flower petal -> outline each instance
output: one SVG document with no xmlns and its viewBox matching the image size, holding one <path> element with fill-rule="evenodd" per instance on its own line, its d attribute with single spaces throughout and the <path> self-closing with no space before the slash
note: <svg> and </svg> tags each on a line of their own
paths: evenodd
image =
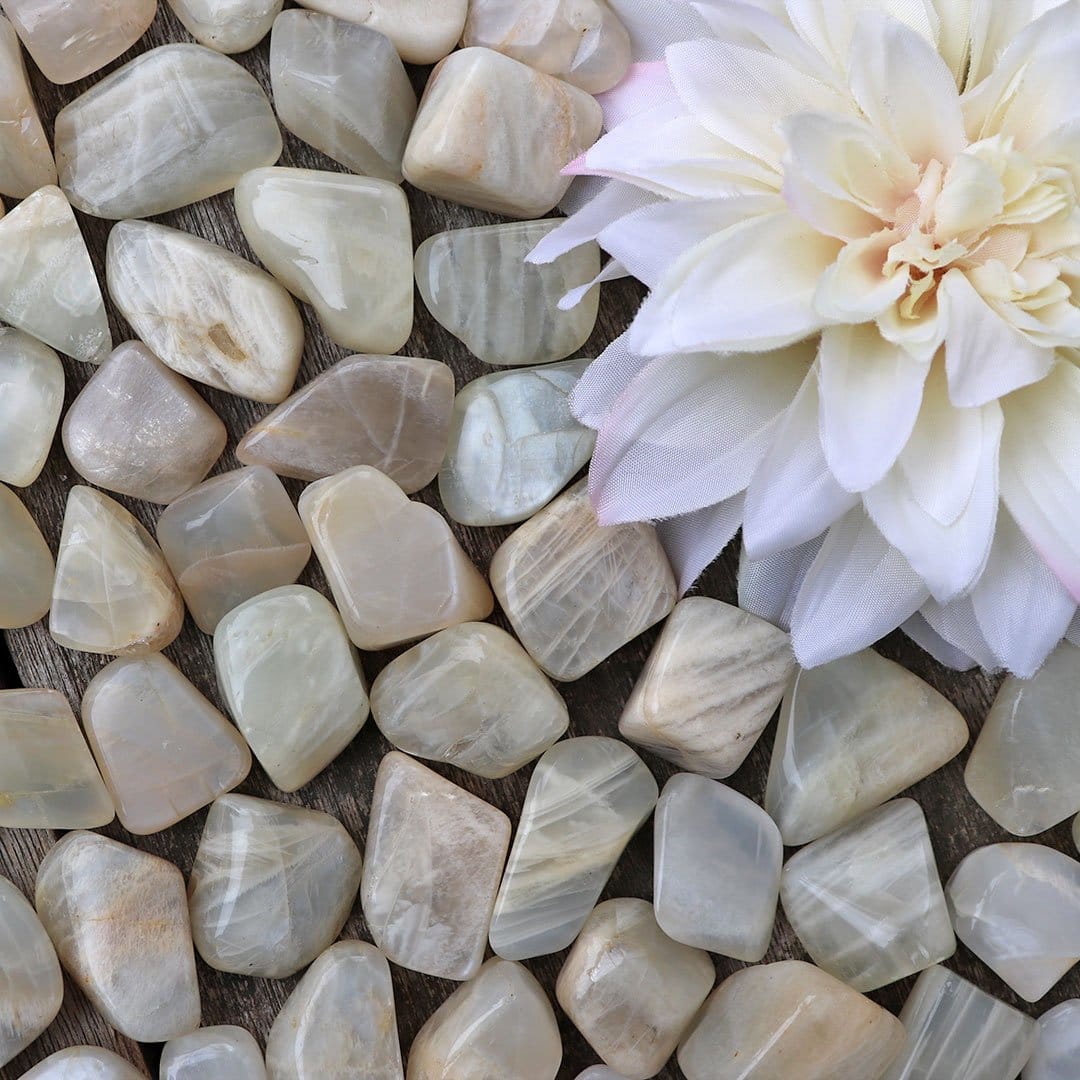
<svg viewBox="0 0 1080 1080">
<path fill-rule="evenodd" d="M 785 630 L 790 630 L 791 615 L 799 590 L 825 539 L 824 534 L 795 548 L 784 550 L 760 560 L 751 560 L 744 549 L 740 557 L 738 580 L 738 604 L 745 610 Z"/>
<path fill-rule="evenodd" d="M 711 30 L 700 14 L 689 4 L 673 4 L 668 0 L 608 0 L 608 4 L 616 13 L 630 35 L 632 55 L 635 61 L 644 62 L 661 60 L 666 47 L 673 43 L 711 36 Z"/>
<path fill-rule="evenodd" d="M 963 653 L 972 657 L 981 667 L 990 672 L 995 672 L 1001 669 L 1001 662 L 983 635 L 973 611 L 970 596 L 961 596 L 946 604 L 941 604 L 933 600 L 928 601 L 918 613 L 925 619 L 928 626 L 943 639 L 952 644 Z"/>
<path fill-rule="evenodd" d="M 627 345 L 628 333 L 624 333 L 610 344 L 589 366 L 575 385 L 570 398 L 571 411 L 578 420 L 587 426 L 598 430 L 603 426 L 616 401 L 642 370 L 652 363 L 654 358 L 641 356 L 630 351 Z"/>
<path fill-rule="evenodd" d="M 916 613 L 899 628 L 922 649 L 943 665 L 957 671 L 967 671 L 978 666 L 978 661 L 948 641 L 929 625 L 926 620 L 920 613 Z"/>
<path fill-rule="evenodd" d="M 657 530 L 679 582 L 680 592 L 685 595 L 704 571 L 722 552 L 738 531 L 743 514 L 743 496 L 741 492 L 725 502 L 658 523 Z"/>
<path fill-rule="evenodd" d="M 865 238 L 852 240 L 841 250 L 835 263 L 826 270 L 819 281 L 814 300 L 815 308 L 825 317 L 846 323 L 866 323 L 880 316 L 895 305 L 906 292 L 910 279 L 910 270 L 901 263 L 887 275 L 885 271 L 890 249 L 899 237 L 897 231 L 883 230 Z"/>
<path fill-rule="evenodd" d="M 675 101 L 677 97 L 669 76 L 666 63 L 662 58 L 652 62 L 632 64 L 624 79 L 615 87 L 596 96 L 604 115 L 604 128 L 609 131 L 634 116 Z"/>
<path fill-rule="evenodd" d="M 616 259 L 610 259 L 592 280 L 569 291 L 558 301 L 558 309 L 564 311 L 570 311 L 585 299 L 595 287 L 605 282 L 621 279 L 630 276 L 630 272 Z"/>
<path fill-rule="evenodd" d="M 1080 646 L 1080 610 L 1071 623 L 1066 635 L 1069 641 L 1074 644 Z"/>
</svg>

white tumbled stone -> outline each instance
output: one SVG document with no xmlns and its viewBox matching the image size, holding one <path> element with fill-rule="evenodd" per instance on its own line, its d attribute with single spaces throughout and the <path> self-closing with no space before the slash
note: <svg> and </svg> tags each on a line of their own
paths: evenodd
<svg viewBox="0 0 1080 1080">
<path fill-rule="evenodd" d="M 20 628 L 34 624 L 49 611 L 55 571 L 53 556 L 34 519 L 15 493 L 0 483 L 0 630 Z"/>
<path fill-rule="evenodd" d="M 91 1046 L 76 1046 L 55 1053 L 24 1074 L 20 1080 L 145 1080 L 145 1074 L 111 1051 Z"/>
<path fill-rule="evenodd" d="M 1080 999 L 1071 999 L 1044 1013 L 1039 1019 L 1039 1031 L 1035 1049 L 1022 1074 L 1023 1080 L 1073 1080 L 1080 1075 Z"/>
<path fill-rule="evenodd" d="M 230 54 L 243 52 L 254 47 L 270 32 L 275 19 L 282 9 L 284 0 L 168 0 L 169 4 L 187 31 L 202 45 L 221 53 Z"/>
<path fill-rule="evenodd" d="M 204 1028 L 166 1043 L 162 1051 L 158 1080 L 268 1080 L 261 1050 L 255 1038 L 244 1028 L 232 1026 L 216 1026 Z"/>
<path fill-rule="evenodd" d="M 600 1065 L 590 1067 L 578 1075 L 577 1080 L 625 1080 L 627 1079 L 606 1066 Z"/>
<path fill-rule="evenodd" d="M 65 379 L 61 363 L 55 352 L 45 344 L 16 329 L 0 327 L 0 482 L 19 487 L 30 486 L 40 474 L 50 451 L 64 401 Z"/>
<path fill-rule="evenodd" d="M 40 188 L 57 184 L 57 172 L 48 139 L 43 127 L 28 79 L 17 36 L 10 22 L 0 15 L 0 193 L 23 199 Z"/>
</svg>

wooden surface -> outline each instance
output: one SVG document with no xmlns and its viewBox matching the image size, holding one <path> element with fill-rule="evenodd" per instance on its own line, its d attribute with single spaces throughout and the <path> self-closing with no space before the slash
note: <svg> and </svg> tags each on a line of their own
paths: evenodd
<svg viewBox="0 0 1080 1080">
<path fill-rule="evenodd" d="M 366 835 L 374 773 L 388 746 L 372 722 L 328 770 L 294 796 L 278 792 L 257 765 L 240 790 L 248 794 L 315 807 L 338 816 L 361 845 Z M 968 797 L 961 778 L 966 754 L 910 791 L 927 813 L 943 880 L 975 846 L 1010 839 Z M 83 689 L 107 659 L 62 649 L 52 642 L 43 623 L 8 636 L 9 656 L 0 651 L 0 685 L 48 686 L 66 692 L 77 710 Z M 655 631 L 634 642 L 586 678 L 562 688 L 571 713 L 571 734 L 615 734 L 619 714 L 655 636 Z M 220 974 L 199 963 L 204 1024 L 242 1024 L 262 1040 L 297 979 L 267 981 Z M 111 1032 L 70 986 L 62 1016 L 41 1039 L 0 1073 L 0 1080 L 13 1080 L 49 1053 L 83 1041 L 111 1046 L 155 1075 L 158 1047 L 138 1047 Z M 906 639 L 894 634 L 880 651 L 906 665 L 954 700 L 976 734 L 996 688 L 993 680 L 978 673 L 962 675 L 945 671 Z M 67 490 L 76 479 L 58 440 L 43 476 L 23 495 L 54 551 L 58 544 Z M 406 1054 L 419 1027 L 456 985 L 393 968 L 401 1041 Z M 236 222 L 231 193 L 159 218 L 162 222 L 197 234 L 252 258 Z M 429 317 L 418 298 L 415 332 L 404 353 L 441 359 L 452 365 L 459 386 L 489 371 Z M 0 830 L 0 870 L 31 895 L 36 866 L 55 838 L 52 834 Z M 175 862 L 185 874 L 189 873 L 206 812 L 156 836 L 134 838 L 114 824 L 105 833 Z M 962 946 L 949 965 L 999 997 L 1036 1015 L 1068 997 L 1080 996 L 1080 972 L 1071 973 L 1036 1007 L 1026 1006 Z M 218 705 L 210 641 L 189 620 L 182 635 L 167 652 L 194 683 Z M 497 219 L 410 191 L 415 243 L 443 229 L 486 223 Z M 651 896 L 651 828 L 647 825 L 630 845 L 603 896 Z M 634 284 L 620 282 L 605 287 L 598 330 L 582 355 L 594 355 L 624 328 L 641 296 Z M 531 771 L 528 767 L 501 781 L 486 781 L 446 767 L 439 771 L 508 812 L 516 822 Z M 270 408 L 203 388 L 204 396 L 229 426 L 230 445 L 215 472 L 236 468 L 233 450 L 240 435 Z M 324 336 L 309 309 L 303 309 L 308 335 L 300 384 L 348 353 Z M 730 784 L 758 801 L 763 795 L 775 720 Z M 70 87 L 54 87 L 31 71 L 48 131 L 58 109 L 98 80 L 102 74 Z M 597 1059 L 582 1038 L 560 1014 L 565 1053 L 560 1078 L 572 1078 Z M 729 550 L 700 583 L 702 593 L 733 602 L 737 552 Z M 456 529 L 461 541 L 483 571 L 508 529 Z M 188 39 L 167 7 L 132 53 L 166 42 Z M 331 169 L 339 167 L 288 134 L 282 164 Z M 79 218 L 101 280 L 109 222 Z M 768 960 L 804 957 L 781 912 Z M 527 964 L 551 994 L 563 957 L 560 953 Z M 239 58 L 269 90 L 267 71 L 268 42 Z M 898 1012 L 913 980 L 906 980 L 872 995 L 883 1005 Z M 69 403 L 92 372 L 89 367 L 65 360 Z M 1067 823 L 1037 839 L 1074 854 Z M 358 903 L 343 936 L 370 938 Z M 121 498 L 152 531 L 158 509 Z M 644 756 L 661 786 L 674 769 L 647 752 Z M 133 335 L 110 304 L 113 335 L 117 344 Z M 366 654 L 363 663 L 372 680 L 391 655 Z M 326 590 L 314 559 L 301 581 Z M 743 965 L 717 957 L 718 979 Z M 438 506 L 433 485 L 417 497 Z M 671 1079 L 681 1075 L 672 1062 L 660 1076 Z M 421 87 L 427 71 L 416 71 L 417 85 Z M 295 499 L 302 485 L 288 482 Z"/>
</svg>

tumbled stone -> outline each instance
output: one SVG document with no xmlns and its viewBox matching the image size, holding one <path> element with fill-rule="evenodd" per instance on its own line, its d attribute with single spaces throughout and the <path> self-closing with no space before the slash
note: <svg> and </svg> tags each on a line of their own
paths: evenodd
<svg viewBox="0 0 1080 1080">
<path fill-rule="evenodd" d="M 601 1065 L 590 1067 L 578 1075 L 577 1080 L 625 1080 L 627 1079 L 606 1066 Z"/>
<path fill-rule="evenodd" d="M 1023 1080 L 1074 1080 L 1080 1073 L 1080 999 L 1071 999 L 1044 1013 L 1039 1020 L 1039 1031 L 1035 1049 L 1023 1072 Z"/>
<path fill-rule="evenodd" d="M 34 904 L 65 970 L 109 1024 L 128 1037 L 143 1042 L 163 1042 L 195 1030 L 200 1024 L 200 1000 L 183 877 L 172 863 L 91 832 L 72 832 L 59 841 L 44 858 L 38 871 Z"/>
<path fill-rule="evenodd" d="M 337 938 L 350 912 L 361 880 L 361 854 L 339 820 L 317 811 L 234 794 L 220 797 L 210 809 L 188 885 L 195 948 L 204 961 L 216 970 L 268 978 L 285 978 L 309 964 Z"/>
<path fill-rule="evenodd" d="M 969 736 L 965 720 L 949 701 L 912 673 L 872 651 L 867 650 L 813 669 L 798 671 L 784 699 L 769 772 L 765 808 L 775 820 L 787 845 L 802 845 L 840 827 L 943 766 L 963 748 Z"/>
<path fill-rule="evenodd" d="M 783 961 L 747 968 L 732 974 L 713 992 L 678 1053 L 678 1064 L 688 1080 L 774 1080 L 797 1075 L 798 1080 L 879 1080 L 904 1044 L 904 1028 L 892 1014 L 816 967 L 800 961 Z"/>
<path fill-rule="evenodd" d="M 413 329 L 412 241 L 408 203 L 400 187 L 387 181 L 333 172 L 273 167 L 247 173 L 236 186 L 235 201 L 239 222 L 255 254 L 293 294 L 312 305 L 329 336 L 341 345 L 363 352 L 392 354 L 404 346 Z"/>
<path fill-rule="evenodd" d="M 20 628 L 35 623 L 49 611 L 54 575 L 54 564 L 51 552 L 36 523 L 17 495 L 9 489 L 0 484 L 0 630 Z"/>
<path fill-rule="evenodd" d="M 48 139 L 41 122 L 27 76 L 17 36 L 9 21 L 0 15 L 0 193 L 22 199 L 43 187 L 57 184 L 57 173 Z"/>
<path fill-rule="evenodd" d="M 417 108 L 417 99 L 409 77 L 391 41 L 377 30 L 325 14 L 290 10 L 275 20 L 271 42 L 270 69 L 275 109 L 283 125 L 291 132 L 353 172 L 398 184 L 402 181 L 401 161 Z M 379 101 L 378 110 L 370 108 L 371 101 Z"/>
<path fill-rule="evenodd" d="M 75 486 L 69 492 L 56 566 L 49 625 L 51 636 L 61 645 L 86 652 L 117 655 L 143 655 L 163 650 L 178 636 L 185 616 L 182 597 L 161 551 L 145 528 L 122 506 L 104 494 L 84 486 Z"/>
<path fill-rule="evenodd" d="M 431 507 L 410 501 L 394 482 L 374 468 L 360 465 L 310 485 L 299 499 L 300 514 L 353 642 L 363 650 L 379 650 L 414 640 L 460 623 L 485 619 L 493 609 L 493 597 L 480 573 L 464 553 L 445 520 Z"/>
<path fill-rule="evenodd" d="M 494 952 L 508 959 L 520 960 L 552 953 L 568 946 L 579 933 L 629 840 L 646 820 L 656 804 L 658 789 L 652 774 L 631 748 L 616 740 L 596 735 L 563 740 L 545 753 L 533 772 L 519 821 L 515 840 L 498 894 L 489 935 Z"/>
<path fill-rule="evenodd" d="M 212 478 L 169 505 L 158 520 L 157 538 L 197 625 L 211 635 L 222 617 L 239 604 L 273 588 L 294 583 L 310 559 L 311 549 L 295 508 L 280 481 L 268 468 L 247 467 Z"/>
<path fill-rule="evenodd" d="M 342 752 L 364 725 L 370 709 L 361 665 L 336 609 L 319 593 L 298 584 L 266 592 L 234 608 L 219 622 L 214 635 L 214 650 L 219 688 L 228 710 L 269 777 L 283 791 L 295 791 L 315 777 Z"/>
<path fill-rule="evenodd" d="M 404 1080 L 389 964 L 379 951 L 367 942 L 344 941 L 332 946 L 312 964 L 276 1018 L 267 1040 L 267 1066 L 273 1080 Z"/>
<path fill-rule="evenodd" d="M 200 482 L 206 476 L 225 448 L 228 436 L 223 422 L 186 381 L 159 361 L 143 344 L 134 341 L 121 344 L 94 374 L 69 408 L 63 424 L 63 444 L 69 460 L 83 479 L 105 489 L 158 504 L 168 504 Z"/>
<path fill-rule="evenodd" d="M 170 368 L 189 379 L 257 401 L 278 404 L 290 394 L 297 374 L 304 341 L 303 323 L 290 294 L 264 271 L 222 247 L 177 230 L 148 222 L 124 221 L 112 228 L 107 249 L 107 276 L 111 297 L 141 339 Z"/>
<path fill-rule="evenodd" d="M 490 572 L 493 588 L 519 639 L 542 669 L 559 681 L 575 681 L 668 614 L 678 598 L 678 589 L 668 560 L 652 525 L 644 523 L 600 528 L 590 502 L 585 480 L 566 492 L 510 536 L 495 553 Z"/>
<path fill-rule="evenodd" d="M 55 352 L 46 345 L 16 329 L 0 327 L 0 481 L 19 487 L 29 486 L 39 476 L 48 456 L 63 406 L 65 383 L 63 368 Z"/>
<path fill-rule="evenodd" d="M 430 77 L 404 154 L 403 175 L 417 188 L 444 199 L 517 218 L 540 218 L 556 206 L 568 189 L 571 178 L 562 174 L 562 169 L 591 146 L 600 134 L 603 114 L 594 98 L 573 86 L 488 49 L 473 48 L 460 50 L 443 60 Z"/>
<path fill-rule="evenodd" d="M 101 1048 L 88 1046 L 77 1046 L 55 1053 L 24 1074 L 20 1080 L 144 1080 L 146 1075 L 112 1052 Z"/>
<path fill-rule="evenodd" d="M 783 849 L 778 829 L 765 812 L 749 799 L 726 786 L 700 776 L 685 773 L 674 776 L 666 783 L 655 810 L 654 899 L 656 920 L 665 933 L 676 941 L 748 962 L 761 961 L 770 945 L 779 891 Z"/>
<path fill-rule="evenodd" d="M 243 1028 L 232 1026 L 206 1027 L 171 1041 L 164 1047 L 161 1056 L 159 1075 L 160 1080 L 266 1080 L 267 1075 L 261 1050 L 255 1038 Z"/>
<path fill-rule="evenodd" d="M 440 495 L 449 517 L 463 524 L 487 526 L 520 522 L 533 515 L 555 497 L 590 459 L 595 443 L 595 432 L 576 422 L 569 409 L 569 395 L 589 361 L 578 361 L 521 371 L 500 372 L 474 380 L 457 396 L 446 459 L 439 474 Z"/>
<path fill-rule="evenodd" d="M 357 465 L 370 465 L 392 478 L 407 494 L 419 491 L 435 477 L 445 455 L 454 402 L 453 371 L 441 361 L 399 356 L 351 356 L 323 372 L 247 432 L 237 448 L 237 459 L 248 465 L 266 465 L 279 475 L 310 481 L 321 479 Z"/>
<path fill-rule="evenodd" d="M 715 969 L 706 952 L 671 940 L 657 925 L 651 904 L 641 899 L 613 899 L 599 905 L 590 915 L 559 973 L 555 995 L 566 1014 L 603 1060 L 630 1080 L 646 1080 L 661 1070 L 714 985 Z"/>
<path fill-rule="evenodd" d="M 483 960 L 490 918 L 511 832 L 510 820 L 499 810 L 395 750 L 384 757 L 378 771 L 372 802 L 361 896 L 364 913 L 375 942 L 391 961 L 408 969 L 443 978 L 465 980 L 476 974 Z"/>
<path fill-rule="evenodd" d="M 275 163 L 282 150 L 281 135 L 270 104 L 256 79 L 237 63 L 209 49 L 193 44 L 169 44 L 147 51 L 114 72 L 62 109 L 56 119 L 55 148 L 60 184 L 75 207 L 89 214 L 113 220 L 149 217 L 193 203 L 229 189 L 250 169 Z"/>
<path fill-rule="evenodd" d="M 562 1045 L 553 1009 L 537 980 L 520 964 L 491 958 L 474 978 L 456 990 L 426 1022 L 412 1044 L 408 1061 L 408 1080 L 480 1080 L 513 1076 L 515 1080 L 555 1080 L 562 1058 Z"/>
<path fill-rule="evenodd" d="M 186 29 L 200 44 L 219 52 L 229 54 L 243 52 L 254 47 L 270 32 L 276 17 L 282 10 L 284 0 L 168 0 L 170 6 Z"/>
</svg>

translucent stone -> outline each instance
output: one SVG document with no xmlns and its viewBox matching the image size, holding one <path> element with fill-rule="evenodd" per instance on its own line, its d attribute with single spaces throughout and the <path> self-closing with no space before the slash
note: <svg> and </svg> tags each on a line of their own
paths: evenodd
<svg viewBox="0 0 1080 1080">
<path fill-rule="evenodd" d="M 1080 1073 L 1080 999 L 1072 999 L 1062 1003 L 1042 1015 L 1039 1020 L 1039 1032 L 1035 1049 L 1023 1072 L 1023 1080 L 1074 1080 Z"/>
<path fill-rule="evenodd" d="M 283 147 L 276 118 L 261 86 L 242 66 L 216 52 L 194 44 L 168 44 L 142 54 L 115 71 L 61 110 L 56 119 L 55 148 L 60 184 L 75 207 L 89 214 L 113 220 L 149 217 L 199 201 L 229 189 L 250 169 L 275 163 Z"/>
<path fill-rule="evenodd" d="M 627 1079 L 606 1066 L 593 1066 L 578 1075 L 577 1080 L 625 1080 Z"/>
<path fill-rule="evenodd" d="M 170 368 L 189 379 L 257 401 L 278 404 L 290 394 L 299 366 L 304 340 L 303 324 L 290 294 L 265 272 L 231 252 L 192 235 L 150 222 L 124 221 L 112 228 L 107 249 L 108 286 L 114 302 L 146 345 Z"/>
<path fill-rule="evenodd" d="M 904 1028 L 891 1013 L 809 963 L 790 960 L 743 969 L 726 978 L 710 997 L 678 1053 L 678 1064 L 688 1080 L 778 1080 L 797 1076 L 799 1080 L 879 1080 L 904 1044 Z M 934 1074 L 935 1078 L 954 1080 L 949 1073 Z"/>
<path fill-rule="evenodd" d="M 963 717 L 945 698 L 912 673 L 872 651 L 867 650 L 811 670 L 799 670 L 784 699 L 768 779 L 765 807 L 779 826 L 786 845 L 802 845 L 840 827 L 943 766 L 965 746 L 969 733 Z"/>
<path fill-rule="evenodd" d="M 342 941 L 331 947 L 315 961 L 293 992 L 273 1024 L 267 1042 L 267 1064 L 273 1080 L 404 1080 L 392 984 L 388 962 L 376 948 L 362 941 Z"/>
<path fill-rule="evenodd" d="M 83 479 L 105 489 L 158 504 L 168 504 L 203 480 L 224 450 L 228 436 L 223 422 L 186 381 L 159 361 L 143 344 L 134 341 L 121 344 L 94 374 L 69 408 L 63 424 L 63 444 L 70 462 Z"/>
<path fill-rule="evenodd" d="M 170 6 L 186 29 L 200 44 L 225 54 L 244 52 L 258 44 L 270 31 L 276 17 L 282 9 L 284 0 L 168 0 Z"/>
<path fill-rule="evenodd" d="M 540 984 L 523 966 L 495 958 L 488 961 L 474 978 L 457 989 L 427 1021 L 416 1036 L 409 1054 L 407 1080 L 485 1080 L 512 1076 L 516 1080 L 555 1080 L 562 1060 L 562 1045 L 553 1009 Z"/>
<path fill-rule="evenodd" d="M 268 978 L 286 978 L 309 964 L 338 937 L 353 906 L 361 876 L 361 852 L 338 820 L 319 811 L 233 794 L 217 799 L 210 810 L 188 884 L 194 942 L 201 958 L 216 970 Z"/>
<path fill-rule="evenodd" d="M 493 598 L 487 584 L 459 545 L 446 521 L 431 507 L 410 501 L 392 480 L 371 467 L 357 466 L 308 486 L 299 500 L 299 511 L 352 640 L 361 650 L 379 650 L 414 640 L 464 622 L 486 619 L 493 609 Z"/>
<path fill-rule="evenodd" d="M 597 434 L 577 422 L 570 413 L 569 395 L 589 361 L 576 361 L 526 370 L 494 373 L 469 383 L 456 399 L 447 455 L 439 476 L 440 495 L 449 517 L 463 524 L 485 526 L 521 522 L 540 510 L 565 487 L 591 457 Z"/>
<path fill-rule="evenodd" d="M 420 758 L 441 761 L 490 779 L 506 776 L 543 753 L 564 734 L 570 721 L 566 704 L 520 646 L 508 633 L 487 623 L 468 623 L 445 630 L 420 643 L 385 667 L 373 684 L 371 697 L 374 719 L 385 737 L 395 747 Z"/>
<path fill-rule="evenodd" d="M 65 969 L 104 1019 L 124 1036 L 141 1042 L 163 1042 L 195 1030 L 200 1024 L 200 1001 L 183 876 L 172 863 L 91 832 L 75 832 L 66 834 L 44 858 L 38 872 L 34 905 Z"/>
<path fill-rule="evenodd" d="M 8 20 L 0 16 L 0 192 L 22 199 L 42 187 L 57 184 L 57 172 L 47 136 L 41 122 L 26 72 L 17 36 Z"/>
<path fill-rule="evenodd" d="M 271 44 L 270 67 L 274 104 L 282 124 L 291 132 L 353 172 L 398 184 L 402 181 L 401 161 L 417 108 L 417 99 L 409 77 L 392 43 L 377 30 L 328 15 L 292 10 L 275 20 Z M 379 110 L 369 108 L 371 101 L 379 101 Z"/>
<path fill-rule="evenodd" d="M 341 753 L 362 728 L 370 711 L 361 665 L 336 609 L 319 593 L 298 584 L 266 592 L 234 608 L 219 623 L 214 635 L 214 650 L 220 694 L 242 733 L 271 780 L 283 791 L 295 791 L 315 777 Z"/>
<path fill-rule="evenodd" d="M 255 1038 L 243 1028 L 232 1026 L 216 1026 L 202 1029 L 169 1042 L 162 1050 L 159 1074 L 160 1080 L 266 1080 L 267 1075 L 261 1050 Z"/>
<path fill-rule="evenodd" d="M 566 1014 L 604 1061 L 631 1080 L 646 1080 L 661 1071 L 713 986 L 716 972 L 706 952 L 673 941 L 658 927 L 651 904 L 639 899 L 613 899 L 599 905 L 590 915 L 559 973 L 555 995 Z"/>
<path fill-rule="evenodd" d="M 239 604 L 273 588 L 294 583 L 310 559 L 311 549 L 295 508 L 279 479 L 268 468 L 247 467 L 212 478 L 169 505 L 158 520 L 157 537 L 196 623 L 205 633 L 212 634 L 222 617 Z"/>
<path fill-rule="evenodd" d="M 144 1080 L 146 1075 L 112 1052 L 101 1048 L 88 1046 L 76 1046 L 53 1054 L 23 1075 L 20 1080 Z"/>
<path fill-rule="evenodd" d="M 595 99 L 573 86 L 488 49 L 470 48 L 453 53 L 436 68 L 428 82 L 404 156 L 403 174 L 415 187 L 441 198 L 517 218 L 540 218 L 554 208 L 566 192 L 572 179 L 561 170 L 591 146 L 601 133 L 602 113 Z"/>
<path fill-rule="evenodd" d="M 600 528 L 590 502 L 586 482 L 580 482 L 512 534 L 495 553 L 490 572 L 494 590 L 519 639 L 542 669 L 559 681 L 576 680 L 670 613 L 679 595 L 669 562 L 652 525 L 637 524 Z"/>
<path fill-rule="evenodd" d="M 36 523 L 17 495 L 9 489 L 0 484 L 0 630 L 20 628 L 35 623 L 49 611 L 54 574 L 53 556 Z"/>
<path fill-rule="evenodd" d="M 235 200 L 239 223 L 255 254 L 293 294 L 312 305 L 329 336 L 341 345 L 362 352 L 391 354 L 404 346 L 413 329 L 412 237 L 408 204 L 400 187 L 387 181 L 340 173 L 288 168 L 270 168 L 247 173 L 236 185 Z"/>
<path fill-rule="evenodd" d="M 84 486 L 75 486 L 69 492 L 56 567 L 49 627 L 52 637 L 61 645 L 86 652 L 117 655 L 143 655 L 163 650 L 178 636 L 184 620 L 183 599 L 160 549 L 145 528 L 125 509 L 106 495 Z"/>
<path fill-rule="evenodd" d="M 310 481 L 321 479 L 357 465 L 370 465 L 392 478 L 407 494 L 420 490 L 435 477 L 445 455 L 454 402 L 454 378 L 451 369 L 441 361 L 399 356 L 354 356 L 345 358 L 310 382 L 248 431 L 237 448 L 237 458 L 247 465 L 266 465 L 279 475 Z"/>
<path fill-rule="evenodd" d="M 957 937 L 1023 999 L 1032 1003 L 1040 999 L 1080 960 L 1080 863 L 1061 852 L 1038 844 L 1001 843 L 978 848 L 963 859 L 947 883 L 946 892 Z"/>
<path fill-rule="evenodd" d="M 373 797 L 361 895 L 364 913 L 376 944 L 393 963 L 421 973 L 456 980 L 468 980 L 481 968 L 490 918 L 512 828 L 504 813 L 396 750 L 384 756 L 377 775 Z"/>
<path fill-rule="evenodd" d="M 748 962 L 761 961 L 770 945 L 779 891 L 783 849 L 778 829 L 765 812 L 749 799 L 726 786 L 700 776 L 685 773 L 674 776 L 666 783 L 655 810 L 654 900 L 657 923 L 675 941 Z"/>
<path fill-rule="evenodd" d="M 47 346 L 16 329 L 0 328 L 0 481 L 19 487 L 30 486 L 39 475 L 48 456 L 63 406 L 65 383 L 63 368 L 55 352 Z"/>
<path fill-rule="evenodd" d="M 515 839 L 498 895 L 490 932 L 491 947 L 503 958 L 518 960 L 549 954 L 567 947 L 579 933 L 629 840 L 653 811 L 658 793 L 656 782 L 640 758 L 626 744 L 605 737 L 587 736 L 561 741 L 543 755 L 532 774 Z"/>
</svg>

